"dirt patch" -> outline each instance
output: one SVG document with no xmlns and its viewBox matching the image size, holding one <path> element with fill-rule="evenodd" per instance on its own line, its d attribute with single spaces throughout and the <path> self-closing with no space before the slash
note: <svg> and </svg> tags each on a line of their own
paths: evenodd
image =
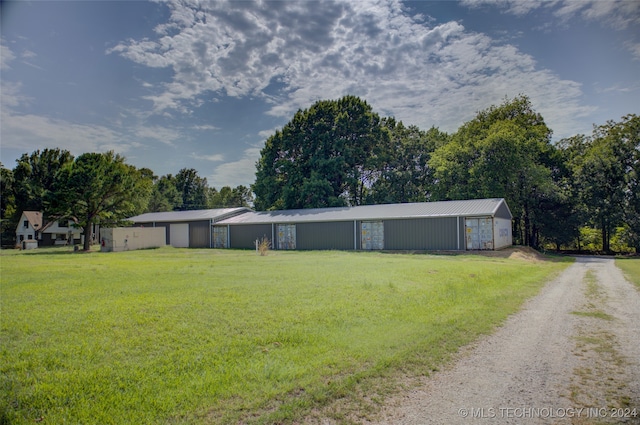
<svg viewBox="0 0 640 425">
<path fill-rule="evenodd" d="M 553 259 L 540 253 L 531 247 L 521 246 L 514 246 L 495 251 L 473 251 L 474 254 L 490 257 L 516 259 L 534 262 L 548 261 Z"/>
</svg>

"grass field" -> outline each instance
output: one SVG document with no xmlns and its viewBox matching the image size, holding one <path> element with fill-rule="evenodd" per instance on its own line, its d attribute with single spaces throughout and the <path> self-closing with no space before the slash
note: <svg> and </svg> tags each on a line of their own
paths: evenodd
<svg viewBox="0 0 640 425">
<path fill-rule="evenodd" d="M 166 424 L 247 423 L 292 423 L 340 399 L 357 409 L 367 409 L 356 400 L 365 388 L 369 407 L 376 404 L 390 392 L 397 376 L 428 374 L 442 365 L 457 348 L 492 330 L 566 264 L 473 256 L 439 256 L 336 252 L 273 252 L 263 258 L 250 251 L 163 249 L 119 253 L 69 253 L 65 250 L 3 251 L 1 255 L 0 328 L 0 423 Z M 349 422 L 350 414 L 335 412 L 338 422 Z"/>
<path fill-rule="evenodd" d="M 627 279 L 636 285 L 639 290 L 640 288 L 640 258 L 634 257 L 635 258 L 616 259 L 616 266 L 623 270 Z"/>
</svg>

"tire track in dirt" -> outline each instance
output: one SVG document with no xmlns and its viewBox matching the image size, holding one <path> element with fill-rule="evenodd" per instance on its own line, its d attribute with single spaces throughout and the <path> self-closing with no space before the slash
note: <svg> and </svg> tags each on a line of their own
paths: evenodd
<svg viewBox="0 0 640 425">
<path fill-rule="evenodd" d="M 496 332 L 464 350 L 457 361 L 444 370 L 424 379 L 419 387 L 390 399 L 382 410 L 378 424 L 410 425 L 439 424 L 555 424 L 640 423 L 640 293 L 624 277 L 611 258 L 597 257 L 578 257 L 576 262 L 543 288 L 539 295 L 529 300 L 520 312 L 512 316 Z M 612 418 L 613 409 L 622 405 L 637 409 L 638 417 Z M 611 346 L 604 350 L 596 344 L 601 340 Z M 609 386 L 599 385 L 603 382 L 611 382 Z"/>
</svg>

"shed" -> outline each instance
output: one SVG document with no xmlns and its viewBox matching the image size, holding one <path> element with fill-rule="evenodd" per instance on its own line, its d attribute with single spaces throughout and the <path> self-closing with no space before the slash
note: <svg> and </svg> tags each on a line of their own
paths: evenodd
<svg viewBox="0 0 640 425">
<path fill-rule="evenodd" d="M 101 252 L 116 252 L 152 248 L 158 248 L 166 245 L 166 233 L 164 229 L 160 227 L 149 227 L 145 228 L 141 227 L 135 227 L 121 228 L 104 228 L 100 230 Z"/>
<path fill-rule="evenodd" d="M 256 240 L 265 237 L 269 239 L 274 249 L 287 249 L 310 250 L 317 249 L 362 250 L 494 250 L 512 245 L 511 212 L 503 198 L 374 205 L 350 207 L 290 210 L 259 212 L 247 212 L 224 219 L 213 224 L 213 248 L 253 248 Z"/>
<path fill-rule="evenodd" d="M 230 208 L 199 210 L 164 212 L 147 213 L 126 219 L 133 222 L 136 226 L 155 227 L 164 227 L 166 234 L 166 243 L 174 247 L 179 247 L 202 248 L 213 247 L 213 224 L 219 221 L 233 216 L 252 211 L 248 208 L 242 207 Z"/>
</svg>

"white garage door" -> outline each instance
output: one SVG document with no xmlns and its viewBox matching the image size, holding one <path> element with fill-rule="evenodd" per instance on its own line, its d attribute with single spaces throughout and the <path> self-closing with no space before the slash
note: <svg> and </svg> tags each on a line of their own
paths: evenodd
<svg viewBox="0 0 640 425">
<path fill-rule="evenodd" d="M 170 242 L 171 246 L 179 248 L 184 248 L 189 247 L 189 223 L 175 223 L 170 225 Z"/>
</svg>

